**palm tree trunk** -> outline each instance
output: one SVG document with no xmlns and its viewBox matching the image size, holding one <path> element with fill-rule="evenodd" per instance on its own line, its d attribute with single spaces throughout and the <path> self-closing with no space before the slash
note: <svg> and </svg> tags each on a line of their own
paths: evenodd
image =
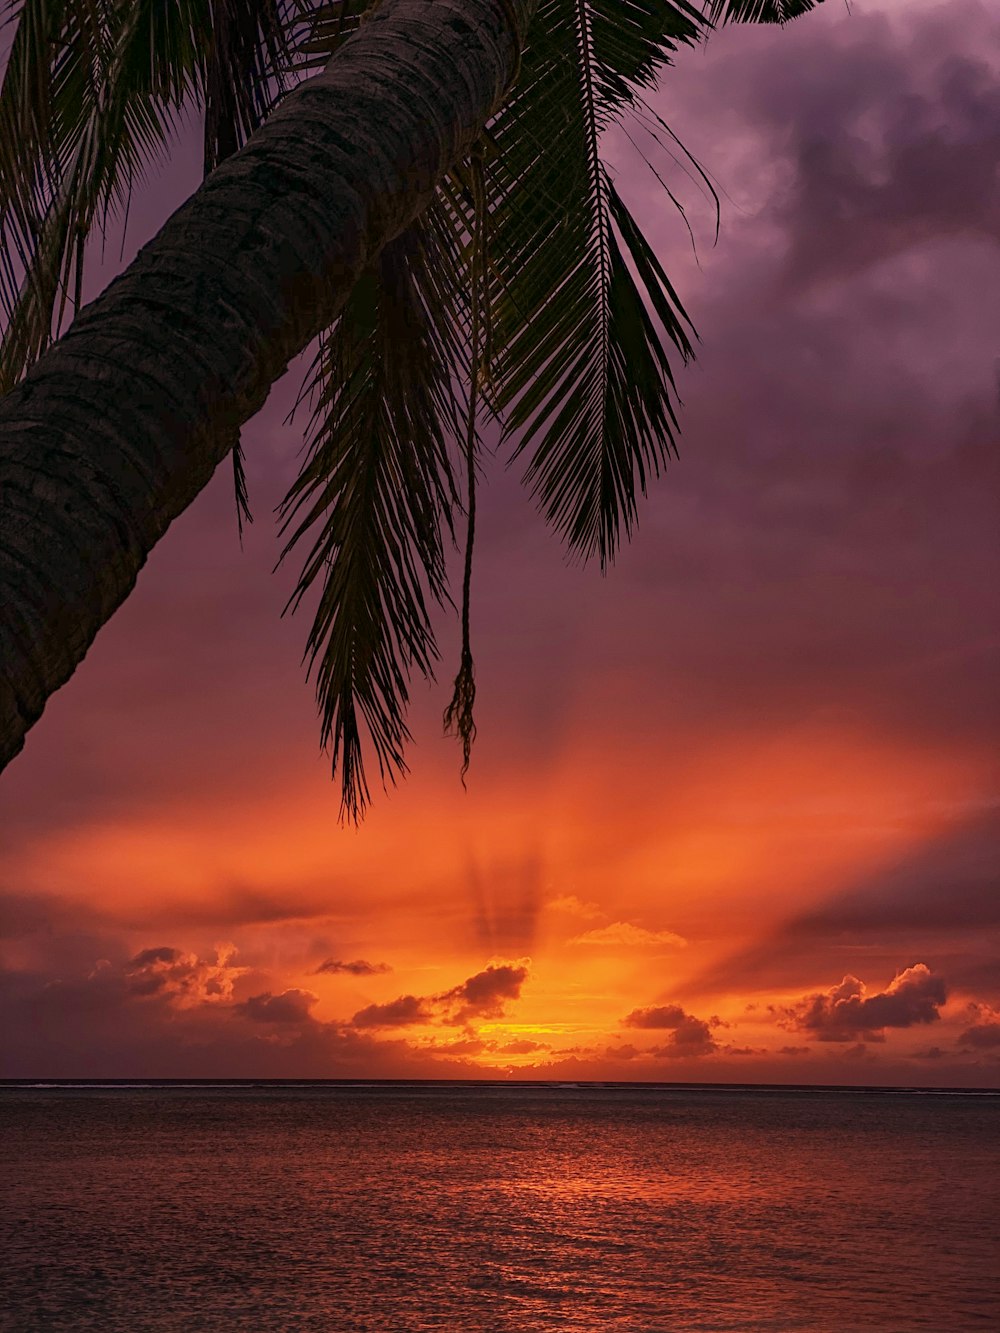
<svg viewBox="0 0 1000 1333">
<path fill-rule="evenodd" d="M 464 156 L 506 93 L 537 0 L 383 0 L 323 71 L 293 92 L 243 150 L 216 170 L 104 294 L 84 310 L 65 335 L 0 404 L 0 769 L 16 754 L 50 694 L 70 677 L 101 626 L 129 593 L 150 549 L 203 488 L 290 359 L 335 317 L 364 265 L 420 212 L 444 172 Z"/>
</svg>

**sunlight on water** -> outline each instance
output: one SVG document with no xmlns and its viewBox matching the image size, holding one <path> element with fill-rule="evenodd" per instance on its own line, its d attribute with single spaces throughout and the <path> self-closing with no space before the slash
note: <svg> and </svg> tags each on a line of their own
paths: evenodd
<svg viewBox="0 0 1000 1333">
<path fill-rule="evenodd" d="M 749 1330 L 935 1330 L 945 1333 L 1000 1327 L 995 1217 L 1000 1173 L 999 1098 L 950 1096 L 809 1095 L 637 1088 L 378 1087 L 4 1090 L 0 1096 L 6 1175 L 0 1328 L 12 1330 L 303 1330 L 534 1332 Z"/>
</svg>

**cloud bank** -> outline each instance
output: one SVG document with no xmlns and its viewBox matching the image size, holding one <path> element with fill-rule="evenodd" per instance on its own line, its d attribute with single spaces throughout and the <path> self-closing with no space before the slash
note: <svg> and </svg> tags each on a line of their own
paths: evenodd
<svg viewBox="0 0 1000 1333">
<path fill-rule="evenodd" d="M 827 992 L 812 995 L 787 1012 L 792 1026 L 825 1042 L 851 1042 L 862 1036 L 866 1041 L 882 1041 L 885 1028 L 905 1028 L 939 1021 L 941 1008 L 947 1000 L 947 989 L 943 979 L 933 974 L 925 964 L 917 963 L 896 975 L 885 991 L 867 995 L 864 983 L 854 976 L 848 976 Z"/>
</svg>

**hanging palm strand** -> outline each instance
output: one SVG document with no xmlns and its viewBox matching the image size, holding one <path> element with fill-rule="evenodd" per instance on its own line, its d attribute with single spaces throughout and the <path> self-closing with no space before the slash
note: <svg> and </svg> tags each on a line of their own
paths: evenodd
<svg viewBox="0 0 1000 1333">
<path fill-rule="evenodd" d="M 470 630 L 471 586 L 476 516 L 477 412 L 481 385 L 490 378 L 492 342 L 488 284 L 488 234 L 489 212 L 484 180 L 483 147 L 481 142 L 472 156 L 470 173 L 473 203 L 473 234 L 471 240 L 470 307 L 470 363 L 465 445 L 467 481 L 467 525 L 461 609 L 461 655 L 452 698 L 444 713 L 444 730 L 461 739 L 463 754 L 461 777 L 464 786 L 476 732 L 474 709 L 476 689 Z"/>
<path fill-rule="evenodd" d="M 282 507 L 286 540 L 283 556 L 308 537 L 311 543 L 290 607 L 297 607 L 315 583 L 320 595 L 307 643 L 307 661 L 315 673 L 324 744 L 331 748 L 334 768 L 340 763 L 343 814 L 356 820 L 371 798 L 362 749 L 366 732 L 384 783 L 403 773 L 409 677 L 414 667 L 430 677 L 438 654 L 429 613 L 430 603 L 446 599 L 443 531 L 451 535 L 457 494 L 448 446 L 461 430 L 451 376 L 462 355 L 457 335 L 458 260 L 439 210 L 433 209 L 388 246 L 356 286 L 336 326 L 322 338 L 306 382 L 312 401 L 306 462 Z"/>
</svg>

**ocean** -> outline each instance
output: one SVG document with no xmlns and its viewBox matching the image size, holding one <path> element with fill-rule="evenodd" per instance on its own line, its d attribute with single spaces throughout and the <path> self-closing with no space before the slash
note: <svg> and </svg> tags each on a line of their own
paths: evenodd
<svg viewBox="0 0 1000 1333">
<path fill-rule="evenodd" d="M 1000 1094 L 840 1089 L 768 1089 L 646 1085 L 468 1084 L 175 1084 L 9 1085 L 0 1088 L 3 1178 L 0 1326 L 3 1330 L 190 1331 L 265 1333 L 535 1333 L 680 1333 L 769 1330 L 809 1333 L 1000 1330 Z"/>
</svg>

